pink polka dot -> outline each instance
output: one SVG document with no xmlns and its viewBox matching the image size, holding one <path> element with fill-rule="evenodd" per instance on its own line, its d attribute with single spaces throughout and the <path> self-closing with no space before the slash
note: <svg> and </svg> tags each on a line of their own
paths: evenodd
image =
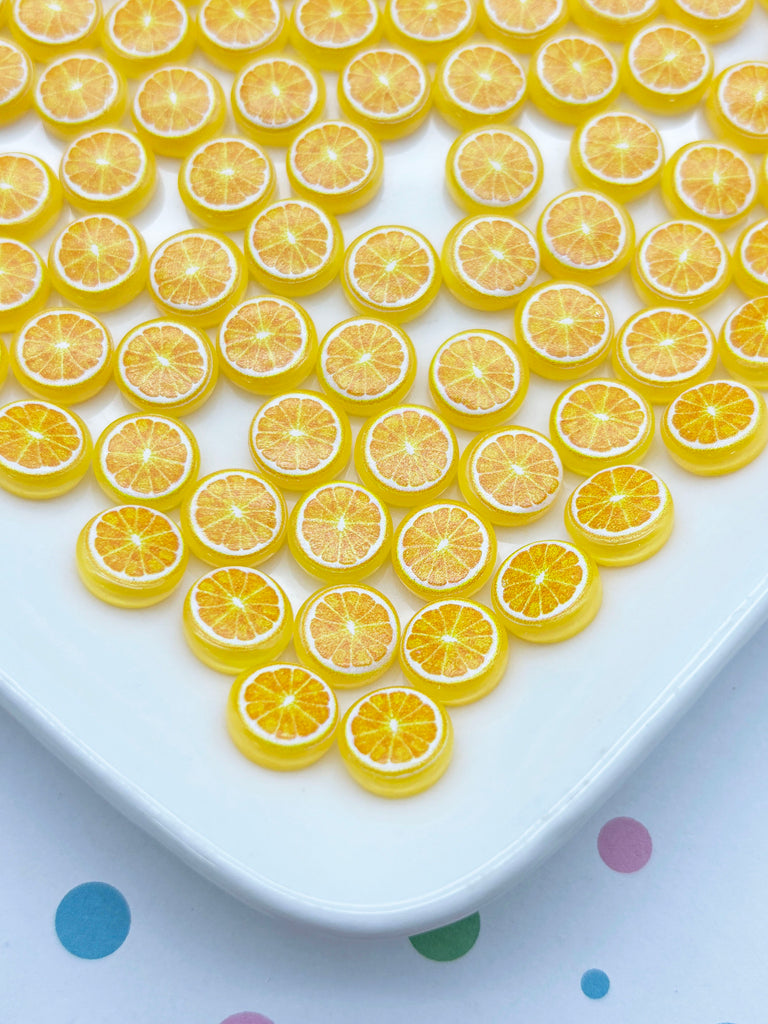
<svg viewBox="0 0 768 1024">
<path fill-rule="evenodd" d="M 227 1017 L 221 1024 L 273 1024 L 273 1021 L 260 1013 L 245 1011 Z"/>
<path fill-rule="evenodd" d="M 599 855 L 607 866 L 616 872 L 627 873 L 636 872 L 646 865 L 652 854 L 652 839 L 645 826 L 633 818 L 625 817 L 617 817 L 607 822 L 600 831 L 597 842 Z"/>
</svg>

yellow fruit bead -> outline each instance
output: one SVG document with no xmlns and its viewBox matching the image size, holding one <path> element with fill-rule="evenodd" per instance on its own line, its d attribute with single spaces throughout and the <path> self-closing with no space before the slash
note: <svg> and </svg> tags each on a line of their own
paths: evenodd
<svg viewBox="0 0 768 1024">
<path fill-rule="evenodd" d="M 15 239 L 0 237 L 0 268 L 13 268 L 13 276 L 6 272 L 0 273 L 0 315 L 3 331 L 14 331 L 21 327 L 27 319 L 45 307 L 50 291 L 49 275 L 45 265 L 37 253 L 24 243 Z"/>
<path fill-rule="evenodd" d="M 602 585 L 596 564 L 588 554 L 569 542 L 558 540 L 537 540 L 518 548 L 500 566 L 494 578 L 492 593 L 493 605 L 498 615 L 512 634 L 520 639 L 534 643 L 553 643 L 568 639 L 584 629 L 596 616 L 602 601 Z"/>
<path fill-rule="evenodd" d="M 288 150 L 286 161 L 288 178 L 294 192 L 298 195 L 315 202 L 324 209 L 334 214 L 353 211 L 370 202 L 381 186 L 384 166 L 383 153 L 377 140 L 360 126 L 339 121 L 325 121 L 307 128 L 296 137 Z"/>
<path fill-rule="evenodd" d="M 346 768 L 357 783 L 377 796 L 395 798 L 414 796 L 435 784 L 448 768 L 453 749 L 453 729 L 447 713 L 439 704 L 420 691 L 402 686 L 393 686 L 376 690 L 363 696 L 348 709 L 339 727 L 339 749 Z"/>
<path fill-rule="evenodd" d="M 768 294 L 755 298 L 741 305 L 730 314 L 723 325 L 719 339 L 719 354 L 724 366 L 736 378 L 754 387 L 762 389 L 768 388 Z"/>
<path fill-rule="evenodd" d="M 653 439 L 654 421 L 652 409 L 645 399 L 626 385 L 617 381 L 596 379 L 571 386 L 558 397 L 553 406 L 550 417 L 550 435 L 565 467 L 573 472 L 588 476 L 600 469 L 633 461 L 639 462 L 647 452 Z"/>
<path fill-rule="evenodd" d="M 729 38 L 737 33 L 754 9 L 754 0 L 720 0 L 714 3 L 709 0 L 662 0 L 662 6 L 665 13 L 669 18 L 693 29 L 711 41 L 719 42 Z"/>
<path fill-rule="evenodd" d="M 65 5 L 51 0 L 13 0 L 10 13 L 10 29 L 16 40 L 34 61 L 47 62 L 71 49 L 91 49 L 97 45 L 102 13 L 101 0 L 69 0 Z"/>
<path fill-rule="evenodd" d="M 377 139 L 387 140 L 403 137 L 415 131 L 428 115 L 432 102 L 432 92 L 429 76 L 425 67 L 413 54 L 403 51 L 381 47 L 368 50 L 352 58 L 338 77 L 338 99 L 341 109 L 347 118 L 362 125 Z"/>
<path fill-rule="evenodd" d="M 62 211 L 62 190 L 57 177 L 46 163 L 34 156 L 19 152 L 0 153 L 0 227 L 6 235 L 28 242 L 34 241 L 54 226 Z"/>
<path fill-rule="evenodd" d="M 85 212 L 110 212 L 126 218 L 131 218 L 141 211 L 151 199 L 155 188 L 156 174 L 155 162 L 151 153 L 135 135 L 120 128 L 102 128 L 85 133 L 73 141 L 65 151 L 61 161 L 59 173 L 65 197 L 72 206 Z"/>
<path fill-rule="evenodd" d="M 149 264 L 148 288 L 151 298 L 162 313 L 189 325 L 203 328 L 218 325 L 241 300 L 247 285 L 247 275 L 241 251 L 225 236 L 209 231 L 186 230 L 178 233 L 161 243 L 153 252 Z"/>
<path fill-rule="evenodd" d="M 265 56 L 254 61 L 240 72 L 232 85 L 231 102 L 234 118 L 241 130 L 263 146 L 286 146 L 307 126 L 320 118 L 325 104 L 325 88 L 323 79 L 310 68 L 288 56 Z"/>
<path fill-rule="evenodd" d="M 506 632 L 494 613 L 484 605 L 468 600 L 449 598 L 426 604 L 413 616 L 404 629 L 399 648 L 400 665 L 408 682 L 429 697 L 446 705 L 461 705 L 482 699 L 504 679 L 508 660 L 508 642 Z"/>
<path fill-rule="evenodd" d="M 411 340 L 402 329 L 384 321 L 365 317 L 356 317 L 344 321 L 331 328 L 322 340 L 316 370 L 319 382 L 324 391 L 350 415 L 365 416 L 375 415 L 404 401 L 414 382 L 417 364 L 416 356 Z"/>
<path fill-rule="evenodd" d="M 517 113 L 525 98 L 526 88 L 525 74 L 518 60 L 505 48 L 489 42 L 472 42 L 452 51 L 442 62 L 436 71 L 434 83 L 434 101 L 436 107 L 447 122 L 461 131 L 481 125 L 506 121 Z"/>
<path fill-rule="evenodd" d="M 318 591 L 306 600 L 297 613 L 294 631 L 294 644 L 299 660 L 311 670 L 320 674 L 337 689 L 357 688 L 377 680 L 390 668 L 396 658 L 400 632 L 397 614 L 391 602 L 375 589 L 361 585 L 340 584 Z"/>
<path fill-rule="evenodd" d="M 715 79 L 708 93 L 705 108 L 708 120 L 717 135 L 749 152 L 764 153 L 768 145 L 768 61 L 750 60 L 733 64 L 723 70 Z"/>
<path fill-rule="evenodd" d="M 34 89 L 34 104 L 40 118 L 53 133 L 65 139 L 91 129 L 119 122 L 126 108 L 127 94 L 125 80 L 108 61 L 93 54 L 77 54 L 63 56 L 48 64 L 38 78 Z"/>
<path fill-rule="evenodd" d="M 648 469 L 633 465 L 624 465 L 600 470 L 582 482 L 568 498 L 565 511 L 565 525 L 577 545 L 600 565 L 613 566 L 631 565 L 651 557 L 666 543 L 672 531 L 674 518 L 672 497 L 665 483 Z"/>
<path fill-rule="evenodd" d="M 757 200 L 757 182 L 754 170 L 748 159 L 735 148 L 719 142 L 699 141 L 682 147 L 675 152 L 663 168 L 662 193 L 671 215 L 683 218 L 692 217 L 722 232 L 733 227 L 746 216 Z"/>
<path fill-rule="evenodd" d="M 713 380 L 687 389 L 668 406 L 661 422 L 661 436 L 672 458 L 688 472 L 705 476 L 720 475 L 740 469 L 756 458 L 764 449 L 768 440 L 768 415 L 763 397 L 747 384 L 726 380 Z"/>
<path fill-rule="evenodd" d="M 20 47 L 6 39 L 0 39 L 0 125 L 10 123 L 23 115 L 31 107 L 33 100 L 34 73 L 32 63 L 26 52 Z"/>
<path fill-rule="evenodd" d="M 768 293 L 768 218 L 751 225 L 744 230 L 735 243 L 733 253 L 733 274 L 736 285 L 748 296 L 755 297 Z"/>
<path fill-rule="evenodd" d="M 335 695 L 326 681 L 304 667 L 278 662 L 242 674 L 236 678 L 230 690 L 226 711 L 226 723 L 232 741 L 242 754 L 260 766 L 272 770 L 300 770 L 320 759 L 332 747 L 338 722 L 338 707 Z"/>
<path fill-rule="evenodd" d="M 457 472 L 458 447 L 454 434 L 446 422 L 432 410 L 418 405 L 403 405 L 385 411 L 367 421 L 358 434 L 354 455 L 356 471 L 364 484 L 382 500 L 399 507 L 412 507 L 433 500 L 451 484 Z"/>
<path fill-rule="evenodd" d="M 434 404 L 450 423 L 465 430 L 488 430 L 500 426 L 516 412 L 526 395 L 529 379 L 527 366 L 520 353 L 511 341 L 497 332 L 481 329 L 468 329 L 452 336 L 439 347 L 432 360 L 429 371 L 429 389 Z"/>
<path fill-rule="evenodd" d="M 650 402 L 667 404 L 688 387 L 701 382 L 709 377 L 715 365 L 717 354 L 713 332 L 703 320 L 689 312 L 671 307 L 658 307 L 640 311 L 626 321 L 617 335 L 612 359 L 613 369 L 617 377 L 634 388 Z"/>
<path fill-rule="evenodd" d="M 309 61 L 313 67 L 325 70 L 340 71 L 351 58 L 362 49 L 374 46 L 380 39 L 382 32 L 382 19 L 375 0 L 297 0 L 292 9 L 290 23 L 290 44 Z"/>
<path fill-rule="evenodd" d="M 278 659 L 291 640 L 293 621 L 291 606 L 283 590 L 272 577 L 256 569 L 237 566 L 227 566 L 211 570 L 196 581 L 189 590 L 184 601 L 182 619 L 185 638 L 192 652 L 207 666 L 219 672 L 230 675 L 253 670 Z"/>
<path fill-rule="evenodd" d="M 621 68 L 622 83 L 626 94 L 640 106 L 655 113 L 673 115 L 695 107 L 707 92 L 712 78 L 714 63 L 710 48 L 694 33 L 680 25 L 655 23 L 636 32 L 626 47 Z"/>
<path fill-rule="evenodd" d="M 148 259 L 145 243 L 138 231 L 129 222 L 110 214 L 91 214 L 69 223 L 54 240 L 51 246 L 48 263 L 53 286 L 65 299 L 96 313 L 114 310 L 130 302 L 142 292 L 147 282 Z"/>
<path fill-rule="evenodd" d="M 194 42 L 191 19 L 184 4 L 177 0 L 119 0 L 105 15 L 102 37 L 103 45 L 108 56 L 123 73 L 129 76 L 140 77 L 162 66 L 186 61 L 192 53 Z"/>
<path fill-rule="evenodd" d="M 637 29 L 653 20 L 659 11 L 660 0 L 631 0 L 627 2 L 620 0 L 569 0 L 570 15 L 579 27 L 605 40 L 616 41 L 623 41 L 629 38 Z"/>
<path fill-rule="evenodd" d="M 534 283 L 540 268 L 539 253 L 536 238 L 528 228 L 511 218 L 493 214 L 486 214 L 464 219 L 452 228 L 446 237 L 441 256 L 441 267 L 446 286 L 461 303 L 472 308 L 486 311 L 512 308 Z"/>
<path fill-rule="evenodd" d="M 246 229 L 244 246 L 246 259 L 252 276 L 266 290 L 293 297 L 312 294 L 323 289 L 332 282 L 339 272 L 343 256 L 343 238 L 336 219 L 315 204 L 303 199 L 287 199 L 274 202 L 258 213 Z"/>
<path fill-rule="evenodd" d="M 112 376 L 113 346 L 111 337 L 105 326 L 93 316 L 80 310 L 68 309 L 49 309 L 30 318 L 17 333 L 12 343 L 11 360 L 16 378 L 27 391 L 36 396 L 65 405 L 69 405 L 85 401 L 100 392 Z"/>
<path fill-rule="evenodd" d="M 117 419 L 102 432 L 94 447 L 94 473 L 97 481 L 106 495 L 119 503 L 127 502 L 146 505 L 164 512 L 177 507 L 193 489 L 199 469 L 200 457 L 197 441 L 191 431 L 180 422 L 157 414 L 135 413 Z"/>
<path fill-rule="evenodd" d="M 582 285 L 570 282 L 552 281 L 532 289 L 515 310 L 514 336 L 521 346 L 530 370 L 545 378 L 553 380 L 569 380 L 585 376 L 595 370 L 606 358 L 613 336 L 613 319 L 608 305 L 596 291 Z"/>
<path fill-rule="evenodd" d="M 362 314 L 380 315 L 396 323 L 404 323 L 420 315 L 432 304 L 439 291 L 441 279 L 437 254 L 425 236 L 413 229 L 397 225 L 388 225 L 371 229 L 356 238 L 345 251 L 341 284 L 351 305 Z"/>
<path fill-rule="evenodd" d="M 318 393 L 306 391 L 292 391 L 271 399 L 260 407 L 251 424 L 249 438 L 250 451 L 257 468 L 274 484 L 289 490 L 302 491 L 329 482 L 338 476 L 348 464 L 351 452 L 351 430 L 345 414 L 337 410 L 329 400 Z"/>
<path fill-rule="evenodd" d="M 633 282 L 640 297 L 650 305 L 671 303 L 690 308 L 702 308 L 714 302 L 726 289 L 731 279 L 731 260 L 719 234 L 703 224 L 687 220 L 674 220 L 657 225 L 645 234 L 638 245 L 632 267 Z"/>
<path fill-rule="evenodd" d="M 454 0 L 450 3 L 436 3 L 431 0 L 387 0 L 384 12 L 386 33 L 392 43 L 411 51 L 424 61 L 431 62 L 440 60 L 471 36 L 474 29 L 476 18 L 476 9 L 472 0 Z"/>
<path fill-rule="evenodd" d="M 188 414 L 201 406 L 210 396 L 216 383 L 218 372 L 216 355 L 208 336 L 191 326 L 164 319 L 143 322 L 130 330 L 123 338 L 117 348 L 115 363 L 115 379 L 118 388 L 129 402 L 145 412 L 166 412 L 177 416 Z"/>
<path fill-rule="evenodd" d="M 345 481 L 335 481 L 316 488 L 304 496 L 294 507 L 288 525 L 288 544 L 295 561 L 306 572 L 326 582 L 358 582 L 370 576 L 383 565 L 389 554 L 392 538 L 392 524 L 388 510 L 376 496 L 358 484 Z"/>
<path fill-rule="evenodd" d="M 580 124 L 587 118 L 608 107 L 619 91 L 619 77 L 616 62 L 608 46 L 588 36 L 572 33 L 545 42 L 531 59 L 528 76 L 528 92 L 531 99 L 541 112 L 550 118 L 570 124 Z"/>
<path fill-rule="evenodd" d="M 128 504 L 108 509 L 94 516 L 81 530 L 76 545 L 77 567 L 83 583 L 92 594 L 106 603 L 125 608 L 139 608 L 153 605 L 165 599 L 181 583 L 189 556 L 177 525 L 163 513 L 142 505 Z"/>
<path fill-rule="evenodd" d="M 493 573 L 497 550 L 495 532 L 476 512 L 460 503 L 452 501 L 440 501 L 420 507 L 403 518 L 395 534 L 392 552 L 393 567 L 400 581 L 416 595 L 428 601 L 441 597 L 469 597 L 483 587 Z"/>
<path fill-rule="evenodd" d="M 478 7 L 478 21 L 481 31 L 490 39 L 497 39 L 519 52 L 529 53 L 537 48 L 542 42 L 565 24 L 569 15 L 566 0 L 480 0 Z"/>
<path fill-rule="evenodd" d="M 218 471 L 201 479 L 182 505 L 180 516 L 182 532 L 191 552 L 204 562 L 216 566 L 255 566 L 267 560 L 279 550 L 285 540 L 287 519 L 285 502 L 278 490 L 264 478 L 249 470 L 233 469 Z"/>
<path fill-rule="evenodd" d="M 652 189 L 661 179 L 664 162 L 664 150 L 660 134 L 650 122 L 637 114 L 610 110 L 593 117 L 574 132 L 570 149 L 570 168 L 575 181 L 584 187 L 601 191 L 619 202 L 626 202 L 640 197 Z"/>
<path fill-rule="evenodd" d="M 0 409 L 0 487 L 20 497 L 31 499 L 44 499 L 56 497 L 74 488 L 89 470 L 91 454 L 91 438 L 87 427 L 81 418 L 71 411 L 41 400 L 25 399 L 8 404 Z"/>
<path fill-rule="evenodd" d="M 178 186 L 180 196 L 190 214 L 205 225 L 222 230 L 232 231 L 244 229 L 258 211 L 271 201 L 276 191 L 276 177 L 272 162 L 256 143 L 241 138 L 226 137 L 205 141 L 185 159 L 179 171 Z"/>
<path fill-rule="evenodd" d="M 247 0 L 243 4 L 237 0 L 205 0 L 198 10 L 196 25 L 197 41 L 202 51 L 215 63 L 231 71 L 238 71 L 262 53 L 275 51 L 282 48 L 287 38 L 287 23 L 279 0 Z"/>
<path fill-rule="evenodd" d="M 546 206 L 539 219 L 537 230 L 543 268 L 555 278 L 573 279 L 588 284 L 594 284 L 610 279 L 626 267 L 631 260 L 635 241 L 634 227 L 631 218 L 621 205 L 599 192 L 574 190 L 562 194 L 554 199 Z"/>
<path fill-rule="evenodd" d="M 226 115 L 225 98 L 220 84 L 213 76 L 198 68 L 182 66 L 170 66 L 151 72 L 139 84 L 132 100 L 131 115 L 139 137 L 158 155 L 182 158 L 205 141 L 217 135 L 223 126 Z"/>
<path fill-rule="evenodd" d="M 466 502 L 494 525 L 517 526 L 537 519 L 546 513 L 556 499 L 563 480 L 563 467 L 557 451 L 548 438 L 529 428 L 510 426 L 483 434 L 473 439 L 465 449 L 459 467 L 459 485 Z"/>
<path fill-rule="evenodd" d="M 543 164 L 540 152 L 532 139 L 520 130 L 501 126 L 479 128 L 465 133 L 453 142 L 446 159 L 446 184 L 451 197 L 466 213 L 479 214 L 491 212 L 511 214 L 524 208 L 536 195 L 541 185 L 543 174 Z"/>
<path fill-rule="evenodd" d="M 270 295 L 249 299 L 237 306 L 224 320 L 219 331 L 218 346 L 222 371 L 234 383 L 253 393 L 265 395 L 278 394 L 300 385 L 312 372 L 317 356 L 317 339 L 314 324 L 304 309 L 290 300 Z"/>
<path fill-rule="evenodd" d="M 10 362 L 7 348 L 0 337 L 0 390 L 8 377 Z"/>
</svg>

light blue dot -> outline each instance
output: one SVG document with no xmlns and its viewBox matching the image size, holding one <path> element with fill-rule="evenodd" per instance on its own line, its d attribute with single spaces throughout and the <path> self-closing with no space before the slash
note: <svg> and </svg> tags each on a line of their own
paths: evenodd
<svg viewBox="0 0 768 1024">
<path fill-rule="evenodd" d="M 108 956 L 121 946 L 129 933 L 131 921 L 130 909 L 122 893 L 111 885 L 100 882 L 88 882 L 71 889 L 60 902 L 55 915 L 55 927 L 57 935 L 63 946 L 75 956 L 86 959 L 98 959 Z"/>
<path fill-rule="evenodd" d="M 610 986 L 610 980 L 606 973 L 598 969 L 590 969 L 583 974 L 581 980 L 581 988 L 584 995 L 591 999 L 601 999 L 608 993 Z"/>
</svg>

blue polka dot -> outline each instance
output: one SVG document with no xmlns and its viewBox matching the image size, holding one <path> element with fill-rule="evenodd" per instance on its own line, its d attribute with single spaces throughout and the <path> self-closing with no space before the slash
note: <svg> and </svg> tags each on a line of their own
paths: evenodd
<svg viewBox="0 0 768 1024">
<path fill-rule="evenodd" d="M 581 988 L 584 995 L 591 999 L 601 999 L 608 993 L 610 986 L 610 981 L 606 973 L 598 969 L 590 969 L 583 974 L 581 980 Z"/>
<path fill-rule="evenodd" d="M 131 922 L 130 909 L 122 893 L 111 885 L 100 882 L 90 882 L 79 885 L 68 892 L 61 901 L 56 911 L 55 922 L 56 933 L 63 946 L 73 955 L 86 959 L 98 959 L 108 956 L 120 947 L 127 937 Z"/>
</svg>

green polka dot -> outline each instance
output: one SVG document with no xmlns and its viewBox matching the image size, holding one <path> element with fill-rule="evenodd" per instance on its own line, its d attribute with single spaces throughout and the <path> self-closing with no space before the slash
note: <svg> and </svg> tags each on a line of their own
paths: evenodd
<svg viewBox="0 0 768 1024">
<path fill-rule="evenodd" d="M 411 944 L 424 957 L 437 961 L 453 961 L 463 956 L 474 946 L 480 931 L 480 916 L 478 912 L 444 927 L 439 928 L 410 937 Z"/>
</svg>

